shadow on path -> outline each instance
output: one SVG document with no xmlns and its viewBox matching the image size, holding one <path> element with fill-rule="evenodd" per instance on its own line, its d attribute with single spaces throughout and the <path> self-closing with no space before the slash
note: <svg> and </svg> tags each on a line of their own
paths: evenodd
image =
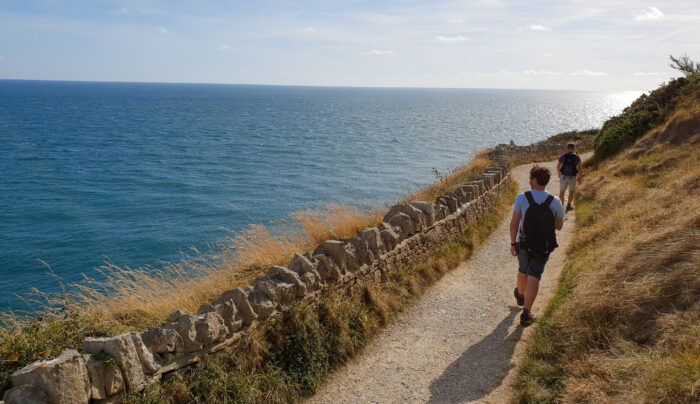
<svg viewBox="0 0 700 404">
<path fill-rule="evenodd" d="M 471 346 L 455 361 L 448 366 L 440 377 L 432 382 L 430 387 L 431 397 L 428 403 L 457 403 L 478 400 L 484 397 L 500 385 L 512 367 L 511 359 L 524 328 L 519 326 L 509 335 L 507 330 L 513 323 L 514 317 L 520 313 L 520 307 L 511 306 L 509 315 L 501 321 L 493 332 L 481 341 Z"/>
</svg>

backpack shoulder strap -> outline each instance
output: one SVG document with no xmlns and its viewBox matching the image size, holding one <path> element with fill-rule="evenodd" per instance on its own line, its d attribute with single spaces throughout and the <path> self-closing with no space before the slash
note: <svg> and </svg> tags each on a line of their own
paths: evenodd
<svg viewBox="0 0 700 404">
<path fill-rule="evenodd" d="M 554 196 L 550 194 L 544 202 L 543 205 L 545 206 L 549 206 L 553 200 L 554 198 Z"/>
<path fill-rule="evenodd" d="M 526 198 L 527 199 L 530 206 L 533 206 L 537 204 L 535 202 L 530 191 L 526 191 L 524 194 Z"/>
</svg>

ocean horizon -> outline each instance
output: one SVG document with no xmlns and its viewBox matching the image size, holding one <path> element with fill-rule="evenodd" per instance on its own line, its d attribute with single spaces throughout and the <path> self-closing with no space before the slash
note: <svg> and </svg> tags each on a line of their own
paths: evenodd
<svg viewBox="0 0 700 404">
<path fill-rule="evenodd" d="M 82 274 L 100 278 L 96 268 L 108 260 L 122 267 L 136 268 L 155 264 L 158 260 L 175 261 L 190 247 L 205 249 L 251 224 L 280 221 L 295 211 L 336 202 L 362 208 L 381 207 L 433 182 L 436 177 L 467 163 L 476 151 L 502 143 L 530 144 L 561 132 L 599 127 L 606 119 L 623 111 L 641 92 L 586 92 L 578 91 L 372 87 L 329 87 L 229 84 L 86 82 L 0 80 L 0 135 L 3 144 L 0 165 L 0 308 L 27 309 L 27 304 L 14 295 L 28 293 L 31 287 L 50 294 L 61 291 L 60 278 L 67 284 L 80 281 Z"/>
</svg>

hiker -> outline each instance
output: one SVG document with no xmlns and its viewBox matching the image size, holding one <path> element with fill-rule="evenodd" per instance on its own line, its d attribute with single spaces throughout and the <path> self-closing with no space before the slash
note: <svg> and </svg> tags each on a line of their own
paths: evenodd
<svg viewBox="0 0 700 404">
<path fill-rule="evenodd" d="M 565 215 L 561 201 L 556 197 L 545 190 L 551 175 L 549 169 L 535 164 L 530 171 L 530 190 L 517 195 L 513 207 L 513 213 L 510 225 L 511 254 L 518 257 L 518 267 L 517 284 L 514 293 L 518 306 L 524 306 L 520 318 L 521 325 L 528 326 L 535 318 L 531 312 L 532 307 L 538 292 L 539 282 L 550 253 L 557 247 L 555 230 L 561 230 L 563 226 L 563 219 Z"/>
<path fill-rule="evenodd" d="M 567 200 L 566 212 L 575 209 L 572 205 L 576 184 L 577 183 L 580 185 L 582 181 L 582 168 L 581 159 L 579 155 L 575 153 L 575 143 L 567 143 L 567 153 L 562 154 L 559 159 L 557 166 L 557 171 L 560 176 L 560 191 L 559 198 L 563 204 L 565 192 L 569 188 L 568 202 Z"/>
</svg>

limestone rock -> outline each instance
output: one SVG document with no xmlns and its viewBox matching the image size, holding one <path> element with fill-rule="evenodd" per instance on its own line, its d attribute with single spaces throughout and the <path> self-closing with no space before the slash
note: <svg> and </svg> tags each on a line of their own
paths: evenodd
<svg viewBox="0 0 700 404">
<path fill-rule="evenodd" d="M 410 205 L 420 210 L 423 214 L 425 218 L 426 223 L 426 227 L 430 227 L 434 224 L 436 220 L 435 213 L 435 208 L 433 203 L 425 201 L 411 201 Z"/>
<path fill-rule="evenodd" d="M 374 255 L 369 248 L 367 241 L 358 236 L 352 238 L 343 240 L 345 244 L 344 248 L 345 248 L 346 261 L 348 264 L 348 270 L 355 271 L 366 265 L 371 265 L 374 258 Z"/>
<path fill-rule="evenodd" d="M 168 353 L 176 351 L 180 352 L 184 350 L 184 344 L 182 338 L 177 331 L 173 329 L 156 327 L 148 327 L 148 329 L 141 334 L 142 341 L 150 351 L 157 353 Z"/>
<path fill-rule="evenodd" d="M 0 403 L 9 404 L 51 404 L 49 397 L 45 391 L 32 385 L 22 385 L 11 388 L 4 393 L 3 399 Z"/>
<path fill-rule="evenodd" d="M 399 227 L 401 230 L 401 237 L 404 239 L 408 237 L 417 231 L 414 226 L 414 223 L 408 215 L 398 212 L 387 221 L 390 225 Z"/>
<path fill-rule="evenodd" d="M 367 246 L 372 253 L 375 259 L 381 255 L 386 252 L 386 250 L 379 229 L 375 227 L 364 229 L 359 232 L 358 236 L 367 243 Z"/>
<path fill-rule="evenodd" d="M 88 403 L 90 392 L 90 385 L 87 367 L 83 356 L 75 350 L 66 350 L 57 358 L 46 361 L 37 361 L 19 370 L 12 375 L 12 382 L 14 386 L 31 385 L 45 392 L 50 402 L 58 404 L 69 403 Z M 31 389 L 26 389 L 16 392 L 17 397 L 12 400 L 18 400 L 21 394 L 31 394 L 38 397 L 37 392 Z M 10 402 L 6 397 L 6 401 Z"/>
<path fill-rule="evenodd" d="M 250 326 L 253 322 L 257 320 L 257 315 L 251 306 L 246 294 L 239 288 L 237 288 L 224 292 L 213 304 L 222 304 L 228 301 L 232 301 L 245 326 Z"/>
<path fill-rule="evenodd" d="M 165 328 L 173 329 L 178 332 L 183 342 L 184 352 L 191 352 L 200 350 L 202 347 L 201 343 L 196 339 L 197 335 L 195 327 L 195 320 L 193 315 L 186 313 L 181 310 L 179 310 L 171 314 L 170 318 L 171 322 L 164 324 L 160 327 Z"/>
<path fill-rule="evenodd" d="M 86 353 L 95 355 L 101 352 L 113 358 L 116 363 L 122 372 L 128 386 L 132 390 L 139 391 L 144 386 L 145 380 L 145 375 L 137 352 L 131 334 L 127 333 L 112 337 L 97 338 L 89 337 L 83 340 L 83 349 Z"/>
<path fill-rule="evenodd" d="M 91 388 L 91 396 L 93 400 L 105 399 L 110 396 L 116 394 L 123 389 L 124 385 L 123 375 L 115 363 L 107 363 L 96 359 L 90 355 L 85 355 L 87 367 L 89 375 Z"/>
<path fill-rule="evenodd" d="M 438 196 L 436 203 L 447 207 L 450 213 L 454 213 L 457 209 L 459 205 L 459 201 L 452 193 L 448 193 L 439 197 Z"/>
<path fill-rule="evenodd" d="M 397 214 L 400 213 L 407 215 L 413 223 L 415 233 L 422 230 L 426 227 L 425 217 L 422 211 L 410 205 L 406 204 L 399 204 L 391 207 L 388 212 L 384 217 L 384 222 L 391 223 L 390 219 Z"/>
<path fill-rule="evenodd" d="M 394 229 L 392 225 L 386 223 L 382 223 L 379 227 L 380 231 L 380 236 L 385 247 L 386 251 L 392 251 L 400 241 L 400 236 Z"/>
<path fill-rule="evenodd" d="M 226 302 L 218 304 L 215 307 L 216 310 L 222 318 L 226 327 L 228 331 L 226 336 L 232 336 L 236 332 L 240 330 L 243 325 L 243 321 L 241 317 L 238 313 L 233 301 L 226 301 Z"/>
<path fill-rule="evenodd" d="M 258 278 L 253 285 L 246 288 L 247 294 L 251 306 L 257 315 L 259 320 L 265 319 L 272 315 L 279 305 L 279 298 L 277 288 L 270 282 L 264 279 Z"/>
<path fill-rule="evenodd" d="M 345 245 L 342 241 L 336 240 L 326 240 L 317 247 L 313 254 L 314 256 L 323 255 L 330 257 L 337 266 L 341 274 L 344 274 L 348 269 L 347 255 Z"/>
<path fill-rule="evenodd" d="M 272 266 L 268 268 L 266 276 L 274 281 L 281 281 L 276 283 L 278 284 L 278 290 L 281 287 L 280 282 L 291 285 L 293 296 L 293 298 L 301 298 L 306 294 L 307 290 L 305 283 L 301 281 L 297 273 L 287 268 L 279 266 Z"/>
<path fill-rule="evenodd" d="M 131 337 L 132 339 L 141 364 L 147 373 L 152 374 L 156 372 L 159 368 L 154 359 L 152 352 L 146 347 L 141 338 L 140 334 L 136 333 L 131 333 Z"/>
<path fill-rule="evenodd" d="M 215 311 L 209 312 L 195 316 L 195 327 L 197 335 L 197 340 L 205 346 L 211 345 L 226 336 L 227 330 L 225 327 L 224 321 L 220 315 Z"/>
<path fill-rule="evenodd" d="M 327 282 L 334 283 L 343 277 L 338 266 L 329 256 L 323 254 L 319 254 L 312 257 L 318 262 L 317 270 L 323 282 Z"/>
<path fill-rule="evenodd" d="M 215 312 L 217 311 L 215 307 L 213 305 L 207 304 L 202 304 L 197 311 L 197 315 L 211 312 Z"/>
</svg>

